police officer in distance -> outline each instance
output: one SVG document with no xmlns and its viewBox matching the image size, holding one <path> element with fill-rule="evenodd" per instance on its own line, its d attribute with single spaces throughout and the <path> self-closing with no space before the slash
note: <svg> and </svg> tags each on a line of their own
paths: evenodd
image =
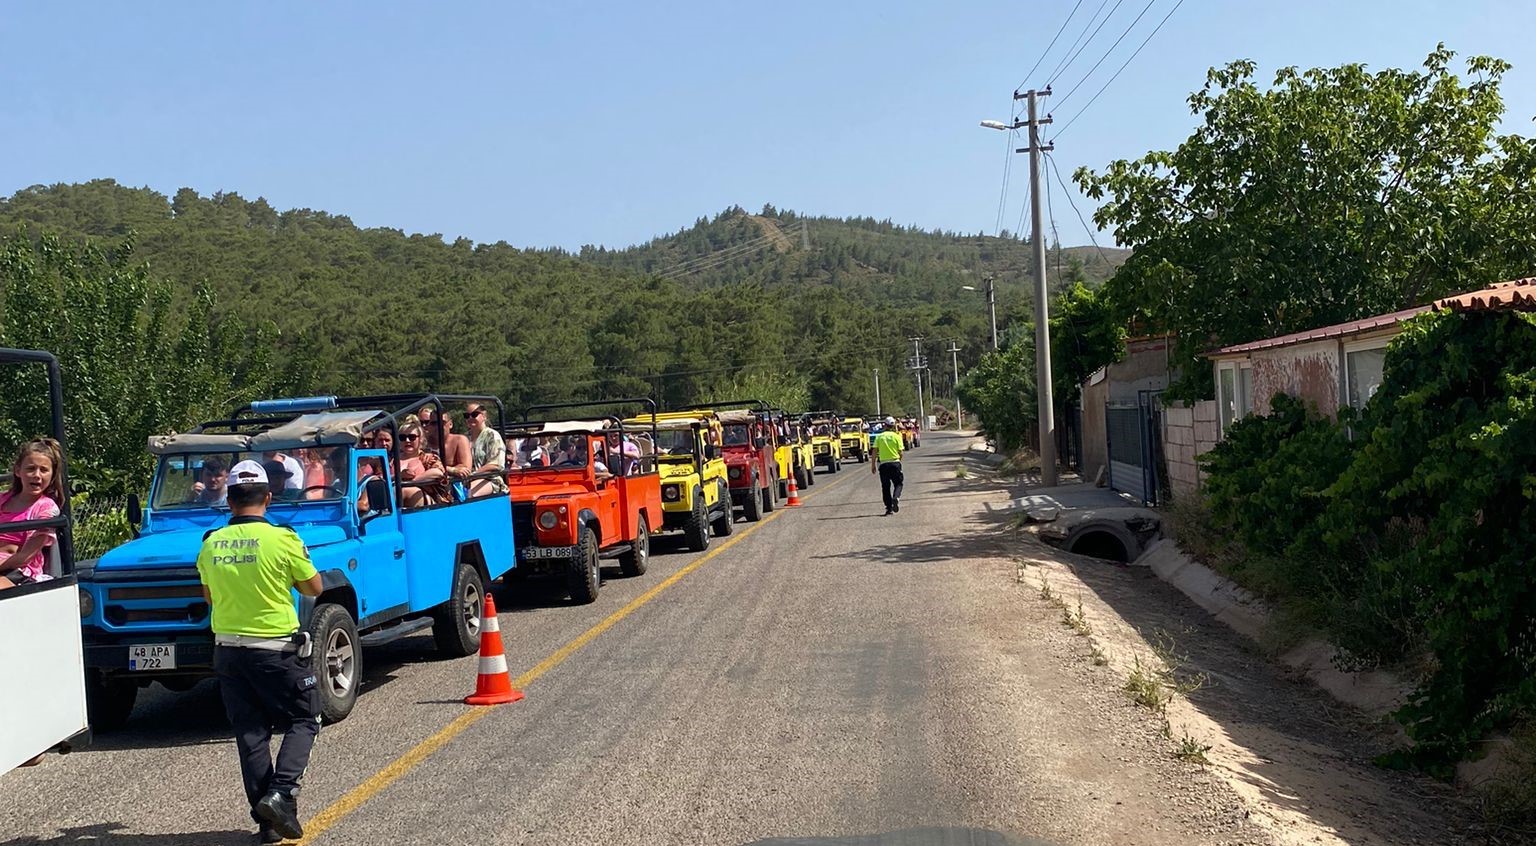
<svg viewBox="0 0 1536 846">
<path fill-rule="evenodd" d="M 215 639 L 214 668 L 238 750 L 244 787 L 262 844 L 303 836 L 295 800 L 319 727 L 319 693 L 309 659 L 312 647 L 307 632 L 301 632 L 290 590 L 295 588 L 305 596 L 319 596 L 322 585 L 302 542 L 293 530 L 270 523 L 264 516 L 272 498 L 268 474 L 261 464 L 247 460 L 236 464 L 229 473 L 226 498 L 232 514 L 229 524 L 206 534 L 196 565 L 212 612 L 211 626 Z M 269 748 L 273 727 L 286 732 L 274 765 Z"/>
</svg>

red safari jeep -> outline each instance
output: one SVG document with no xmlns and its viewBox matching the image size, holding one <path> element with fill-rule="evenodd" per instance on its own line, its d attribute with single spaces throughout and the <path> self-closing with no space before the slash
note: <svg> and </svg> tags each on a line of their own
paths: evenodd
<svg viewBox="0 0 1536 846">
<path fill-rule="evenodd" d="M 529 407 L 522 422 L 507 425 L 508 479 L 517 553 L 516 576 L 541 576 L 564 580 L 572 601 L 581 605 L 595 601 L 601 585 L 601 560 L 617 559 L 624 576 L 640 576 L 647 570 L 651 532 L 662 523 L 662 512 L 659 476 L 650 449 L 642 453 L 642 443 L 655 443 L 655 431 L 640 433 L 650 439 L 637 438 L 617 416 L 532 421 L 528 418 L 568 409 L 644 404 L 653 412 L 656 405 L 647 398 Z"/>
<path fill-rule="evenodd" d="M 728 482 L 733 508 L 740 508 L 747 522 L 756 522 L 777 507 L 781 476 L 777 457 L 778 435 L 771 409 L 761 400 L 741 400 L 693 405 L 684 410 L 716 410 L 723 427 L 723 453 L 727 466 Z"/>
</svg>

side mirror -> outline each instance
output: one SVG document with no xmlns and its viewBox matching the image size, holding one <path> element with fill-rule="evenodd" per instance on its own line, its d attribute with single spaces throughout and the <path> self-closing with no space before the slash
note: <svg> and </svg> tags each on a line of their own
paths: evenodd
<svg viewBox="0 0 1536 846">
<path fill-rule="evenodd" d="M 712 444 L 705 444 L 703 454 L 706 460 L 714 460 L 718 454 L 718 448 Z"/>
<path fill-rule="evenodd" d="M 767 445 L 767 438 L 760 436 L 755 438 L 753 442 L 756 449 L 764 449 Z"/>
<path fill-rule="evenodd" d="M 359 525 L 365 525 L 376 517 L 392 513 L 392 503 L 390 487 L 387 480 L 381 477 L 370 477 L 365 484 L 365 494 L 370 509 L 362 518 Z"/>
<path fill-rule="evenodd" d="M 143 517 L 141 501 L 137 493 L 130 493 L 127 498 L 126 507 L 126 517 L 134 537 L 138 537 Z"/>
</svg>

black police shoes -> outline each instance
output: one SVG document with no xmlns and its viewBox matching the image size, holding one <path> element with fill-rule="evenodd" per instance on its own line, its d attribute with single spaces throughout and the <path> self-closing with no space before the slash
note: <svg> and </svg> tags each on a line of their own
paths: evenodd
<svg viewBox="0 0 1536 846">
<path fill-rule="evenodd" d="M 269 846 L 283 842 L 287 839 L 277 832 L 269 825 L 262 823 L 259 828 L 255 842 L 263 846 Z"/>
<path fill-rule="evenodd" d="M 297 806 L 295 800 L 275 790 L 265 795 L 256 803 L 255 813 L 274 830 L 285 838 L 296 839 L 303 837 L 303 830 L 297 816 Z"/>
</svg>

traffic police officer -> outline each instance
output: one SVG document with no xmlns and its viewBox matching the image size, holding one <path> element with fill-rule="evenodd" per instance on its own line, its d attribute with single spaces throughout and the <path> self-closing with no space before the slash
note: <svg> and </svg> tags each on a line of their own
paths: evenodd
<svg viewBox="0 0 1536 846">
<path fill-rule="evenodd" d="M 242 461 L 229 471 L 227 500 L 232 516 L 229 525 L 206 534 L 196 565 L 212 612 L 211 626 L 215 640 L 214 667 L 238 750 L 245 791 L 263 844 L 302 836 L 295 799 L 319 728 L 319 694 L 310 660 L 309 633 L 301 632 L 290 589 L 308 596 L 320 595 L 321 581 L 295 531 L 271 524 L 264 516 L 272 498 L 267 471 L 256 461 Z M 273 727 L 286 732 L 274 765 L 270 748 Z"/>
<path fill-rule="evenodd" d="M 882 495 L 886 510 L 885 516 L 899 511 L 899 499 L 902 493 L 904 478 L 901 463 L 904 444 L 902 435 L 896 431 L 894 418 L 887 416 L 884 421 L 884 429 L 877 434 L 872 445 L 873 459 L 871 463 L 871 473 L 878 471 L 882 488 Z"/>
</svg>

